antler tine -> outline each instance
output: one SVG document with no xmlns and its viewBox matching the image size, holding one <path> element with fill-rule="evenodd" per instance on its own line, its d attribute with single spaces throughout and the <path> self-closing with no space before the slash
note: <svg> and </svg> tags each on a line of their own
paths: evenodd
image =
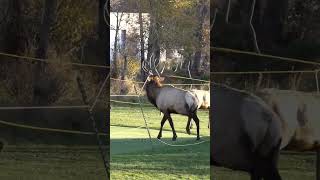
<svg viewBox="0 0 320 180">
<path fill-rule="evenodd" d="M 145 72 L 149 72 L 148 71 L 146 67 L 146 62 L 144 60 L 142 64 L 142 68 Z"/>
<path fill-rule="evenodd" d="M 191 60 L 189 60 L 188 65 L 188 70 L 189 78 L 193 79 L 192 78 L 190 70 Z M 190 89 L 192 89 L 192 85 L 191 83 Z"/>
<path fill-rule="evenodd" d="M 166 65 L 165 63 L 160 73 L 163 74 L 163 72 L 166 66 Z"/>
<path fill-rule="evenodd" d="M 156 69 L 159 65 L 160 63 L 160 59 L 159 61 L 156 66 L 156 64 L 155 64 L 157 59 L 154 59 L 154 66 Z"/>
<path fill-rule="evenodd" d="M 160 77 L 160 73 L 158 72 L 157 67 L 159 64 L 159 62 L 156 66 L 155 63 L 156 59 L 155 58 L 153 62 L 154 66 L 154 69 L 159 77 Z"/>
<path fill-rule="evenodd" d="M 174 71 L 175 72 L 177 72 L 179 66 L 179 62 L 176 63 L 176 67 Z"/>
<path fill-rule="evenodd" d="M 152 68 L 152 60 L 154 55 L 152 53 L 149 60 L 149 66 L 151 70 Z"/>
<path fill-rule="evenodd" d="M 188 68 L 187 71 L 188 69 L 189 78 L 192 78 L 190 69 L 191 61 L 189 60 L 188 64 Z"/>
</svg>

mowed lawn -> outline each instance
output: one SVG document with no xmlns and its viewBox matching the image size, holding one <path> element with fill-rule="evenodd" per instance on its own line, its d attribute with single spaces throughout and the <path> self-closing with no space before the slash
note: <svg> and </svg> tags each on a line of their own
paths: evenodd
<svg viewBox="0 0 320 180">
<path fill-rule="evenodd" d="M 151 135 L 153 139 L 153 149 L 149 142 L 147 132 L 144 128 L 144 122 L 139 108 L 135 107 L 113 107 L 111 113 L 111 175 L 112 179 L 210 179 L 209 170 L 209 143 L 187 147 L 170 147 L 158 143 L 155 139 L 158 133 L 161 119 L 159 112 L 151 107 L 144 107 L 144 111 L 151 129 Z M 284 180 L 315 180 L 315 169 L 316 159 L 315 154 L 307 153 L 303 154 L 288 152 L 282 152 L 280 159 L 280 172 Z M 178 135 L 177 143 L 171 141 L 172 135 L 171 128 L 167 122 L 163 133 L 166 142 L 176 144 L 186 144 L 195 142 L 195 135 L 185 135 L 185 127 L 187 118 L 182 116 L 174 115 L 173 118 Z M 214 180 L 248 180 L 249 176 L 245 173 L 224 168 L 213 167 L 211 174 Z M 199 114 L 201 122 L 201 127 L 200 131 L 203 139 L 209 139 L 209 131 L 207 127 L 208 112 L 202 110 Z M 191 132 L 195 134 L 195 125 Z"/>
<path fill-rule="evenodd" d="M 177 145 L 185 145 L 203 142 L 202 144 L 196 145 L 177 147 L 169 146 L 159 142 L 156 138 L 159 131 L 160 123 L 162 116 L 154 107 L 145 107 L 143 108 L 151 133 L 152 141 L 150 142 L 147 130 L 144 127 L 144 121 L 139 107 L 121 107 L 113 106 L 111 110 L 111 179 L 210 179 L 209 129 L 207 128 L 208 122 L 208 111 L 203 111 L 199 112 L 200 123 L 200 129 L 201 141 L 196 141 L 195 123 L 191 135 L 186 134 L 185 129 L 188 117 L 177 115 L 172 116 L 178 137 L 174 143 L 171 139 L 172 137 L 172 132 L 168 122 L 164 125 L 163 140 L 167 143 Z"/>
<path fill-rule="evenodd" d="M 282 152 L 281 156 L 280 157 L 280 163 L 279 167 L 280 169 L 280 173 L 283 179 L 284 180 L 315 180 L 316 178 L 316 167 L 316 158 L 315 154 L 312 154 L 308 153 L 302 154 L 287 152 Z M 237 171 L 232 171 L 228 169 L 224 168 L 211 167 L 213 169 L 211 173 L 214 180 L 248 180 L 250 179 L 248 175 L 248 174 Z"/>
<path fill-rule="evenodd" d="M 0 154 L 0 179 L 3 180 L 72 180 L 76 179 L 83 180 L 98 180 L 105 179 L 105 172 L 102 160 L 98 150 L 96 146 L 72 146 L 34 145 L 32 146 L 28 145 L 26 146 L 7 146 Z"/>
</svg>

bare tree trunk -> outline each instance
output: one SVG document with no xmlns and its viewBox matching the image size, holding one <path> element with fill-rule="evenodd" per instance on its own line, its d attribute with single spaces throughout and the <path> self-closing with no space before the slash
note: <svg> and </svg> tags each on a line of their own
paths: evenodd
<svg viewBox="0 0 320 180">
<path fill-rule="evenodd" d="M 140 42 L 141 50 L 140 48 L 141 60 L 141 65 L 140 69 L 141 68 L 140 72 L 142 80 L 143 81 L 145 80 L 146 76 L 146 75 L 142 67 L 145 60 L 144 51 L 145 51 L 144 48 L 144 34 L 143 36 L 144 29 L 143 25 L 142 8 L 142 4 L 141 6 L 142 1 L 140 0 L 139 14 L 139 18 L 140 32 Z"/>
<path fill-rule="evenodd" d="M 106 0 L 99 0 L 99 11 L 98 28 L 98 34 L 100 39 L 102 39 L 106 36 L 107 32 L 107 26 L 104 18 L 105 12 L 105 6 Z"/>
<path fill-rule="evenodd" d="M 5 44 L 4 49 L 6 52 L 16 54 L 22 54 L 26 51 L 26 47 L 25 45 L 27 41 L 23 24 L 24 24 L 23 20 L 22 11 L 23 2 L 18 0 L 10 0 L 12 1 L 8 1 L 8 13 L 11 17 L 13 20 L 9 22 L 6 26 L 6 31 L 4 35 Z"/>
<path fill-rule="evenodd" d="M 42 22 L 40 26 L 40 33 L 39 37 L 38 48 L 36 52 L 36 57 L 39 58 L 43 59 L 47 59 L 47 52 L 49 44 L 49 39 L 50 29 L 54 22 L 56 17 L 57 0 L 46 0 L 44 6 L 44 11 L 42 19 Z M 49 87 L 50 82 L 45 82 L 41 80 L 41 73 L 43 72 L 43 68 L 44 68 L 43 64 L 41 62 L 36 64 L 35 72 L 34 77 L 34 95 L 33 102 L 36 104 L 47 104 L 46 99 L 48 95 Z"/>
<path fill-rule="evenodd" d="M 121 50 L 124 60 L 123 67 L 121 75 L 121 88 L 120 92 L 121 94 L 125 94 L 126 90 L 127 89 L 125 85 L 125 80 L 124 82 L 127 72 L 127 61 L 126 44 L 126 30 L 122 30 L 121 33 L 121 38 L 123 47 L 122 45 Z"/>
<path fill-rule="evenodd" d="M 148 41 L 148 49 L 147 60 L 150 60 L 152 54 L 153 56 L 153 58 L 156 59 L 155 63 L 157 64 L 159 60 L 160 56 L 160 49 L 159 34 L 158 29 L 159 31 L 160 27 L 158 20 L 157 12 L 155 12 L 159 9 L 157 7 L 153 7 L 155 6 L 157 1 L 149 0 L 151 12 L 150 15 L 151 18 L 150 19 L 149 36 Z"/>
<path fill-rule="evenodd" d="M 112 77 L 117 78 L 118 78 L 118 66 L 117 62 L 118 40 L 118 33 L 121 20 L 121 16 L 119 19 L 119 12 L 117 12 L 116 15 L 116 26 L 115 30 L 116 32 L 114 41 L 113 56 L 112 58 L 113 60 Z"/>
<path fill-rule="evenodd" d="M 196 36 L 199 43 L 199 44 L 196 48 L 196 50 L 193 63 L 192 66 L 192 71 L 197 75 L 199 75 L 200 71 L 201 60 L 203 44 L 203 28 L 204 20 L 206 16 L 208 9 L 206 6 L 206 0 L 201 0 L 199 5 L 198 8 L 197 14 L 199 23 L 196 32 Z"/>
</svg>

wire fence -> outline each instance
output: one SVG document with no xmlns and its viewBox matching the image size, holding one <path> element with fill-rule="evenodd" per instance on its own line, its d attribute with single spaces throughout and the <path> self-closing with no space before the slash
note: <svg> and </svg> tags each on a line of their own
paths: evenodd
<svg viewBox="0 0 320 180">
<path fill-rule="evenodd" d="M 26 129 L 33 130 L 41 131 L 52 132 L 63 133 L 70 134 L 87 135 L 95 135 L 95 132 L 79 131 L 65 129 L 47 128 L 34 126 L 22 124 L 16 123 L 0 120 L 0 124 L 13 127 Z M 99 132 L 98 135 L 101 136 L 108 136 L 108 134 L 107 133 L 103 133 Z"/>
<path fill-rule="evenodd" d="M 17 59 L 8 59 L 11 60 L 18 60 L 32 62 L 36 61 L 44 63 L 53 64 L 59 64 L 67 66 L 85 67 L 98 68 L 107 69 L 110 67 L 108 66 L 98 65 L 92 64 L 74 63 L 70 62 L 70 63 L 56 61 L 52 61 L 48 59 L 44 59 L 31 57 L 18 55 L 12 54 L 1 52 L 0 51 L 0 56 L 3 56 L 15 58 Z"/>
</svg>

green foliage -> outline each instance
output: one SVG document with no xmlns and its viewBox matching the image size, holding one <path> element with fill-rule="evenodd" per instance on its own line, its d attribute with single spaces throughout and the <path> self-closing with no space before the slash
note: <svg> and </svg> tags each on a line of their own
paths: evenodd
<svg viewBox="0 0 320 180">
<path fill-rule="evenodd" d="M 130 79 L 135 79 L 135 78 L 140 72 L 140 64 L 139 60 L 135 58 L 129 57 L 128 60 L 127 78 Z"/>
<path fill-rule="evenodd" d="M 73 0 L 59 0 L 59 4 L 57 12 L 57 20 L 52 30 L 52 38 L 54 41 L 55 46 L 58 51 L 65 51 L 75 47 L 80 47 L 80 42 L 94 33 L 97 21 L 98 5 L 96 1 L 85 0 L 81 1 Z"/>
</svg>

